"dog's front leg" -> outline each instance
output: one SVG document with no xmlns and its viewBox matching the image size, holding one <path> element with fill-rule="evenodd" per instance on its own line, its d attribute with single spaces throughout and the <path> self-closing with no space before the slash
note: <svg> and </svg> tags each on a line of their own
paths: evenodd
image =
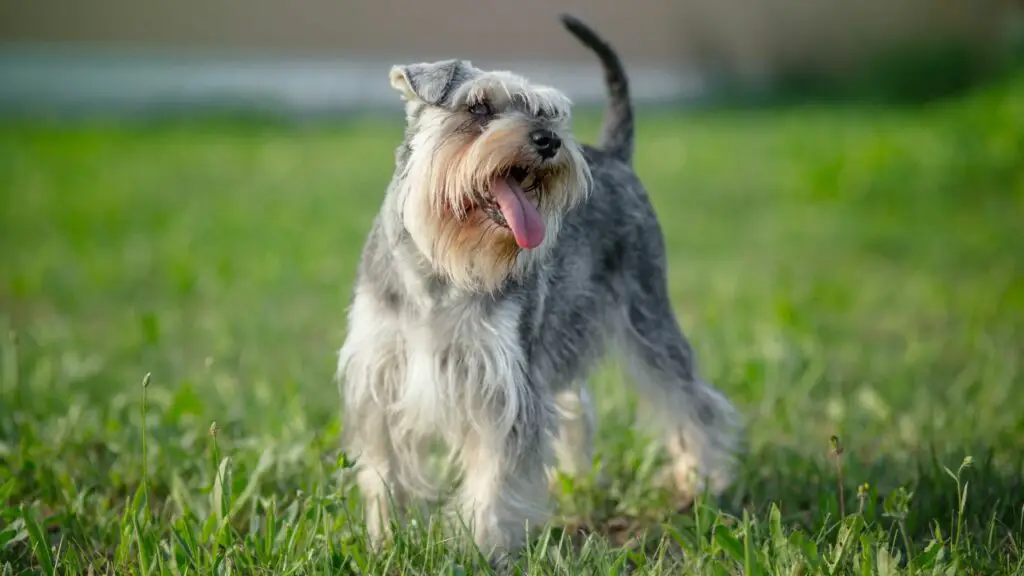
<svg viewBox="0 0 1024 576">
<path fill-rule="evenodd" d="M 387 426 L 384 411 L 364 414 L 360 427 L 360 441 L 358 445 L 360 450 L 357 456 L 357 483 L 365 501 L 365 515 L 367 535 L 372 545 L 376 547 L 391 536 L 391 531 L 393 519 L 392 512 L 401 510 L 406 503 L 406 495 L 401 483 L 397 481 L 397 463 Z"/>
<path fill-rule="evenodd" d="M 541 526 L 548 518 L 548 492 L 546 468 L 551 462 L 550 426 L 555 408 L 538 392 L 521 388 L 511 430 L 503 434 L 489 425 L 501 419 L 493 418 L 471 428 L 460 451 L 463 479 L 458 501 L 462 519 L 473 533 L 474 541 L 481 552 L 493 559 L 516 551 L 526 543 L 529 529 Z"/>
<path fill-rule="evenodd" d="M 390 536 L 395 513 L 407 505 L 407 491 L 400 473 L 404 462 L 396 447 L 389 410 L 396 388 L 404 377 L 405 361 L 401 349 L 401 332 L 372 298 L 358 294 L 350 314 L 349 334 L 340 354 L 338 372 L 344 404 L 343 417 L 346 451 L 355 459 L 357 484 L 364 498 L 367 536 L 374 546 L 378 546 Z"/>
</svg>

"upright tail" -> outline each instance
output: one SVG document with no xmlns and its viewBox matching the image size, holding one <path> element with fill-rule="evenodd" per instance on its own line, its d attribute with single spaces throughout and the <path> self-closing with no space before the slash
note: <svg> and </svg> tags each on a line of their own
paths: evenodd
<svg viewBox="0 0 1024 576">
<path fill-rule="evenodd" d="M 560 18 L 564 26 L 583 44 L 596 53 L 603 66 L 608 96 L 602 130 L 597 145 L 607 153 L 628 164 L 632 161 L 634 146 L 634 121 L 627 76 L 620 60 L 613 48 L 592 29 L 582 21 L 568 14 L 562 14 Z"/>
</svg>

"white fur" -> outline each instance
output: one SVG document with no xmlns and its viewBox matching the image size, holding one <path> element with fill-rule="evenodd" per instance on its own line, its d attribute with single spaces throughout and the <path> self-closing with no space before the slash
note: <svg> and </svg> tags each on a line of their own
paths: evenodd
<svg viewBox="0 0 1024 576">
<path fill-rule="evenodd" d="M 559 416 L 558 435 L 553 446 L 560 471 L 571 476 L 580 476 L 589 472 L 594 456 L 594 438 L 596 431 L 596 421 L 595 408 L 586 385 L 581 384 L 561 390 L 554 397 Z"/>
<path fill-rule="evenodd" d="M 478 544 L 500 550 L 522 543 L 514 522 L 530 519 L 537 525 L 544 520 L 546 491 L 542 467 L 511 475 L 506 468 L 520 456 L 509 452 L 515 445 L 509 434 L 523 410 L 530 410 L 524 362 L 517 335 L 518 306 L 506 302 L 484 322 L 463 302 L 434 302 L 421 292 L 422 305 L 399 314 L 383 308 L 373 295 L 358 291 L 349 314 L 349 335 L 341 351 L 338 368 L 349 407 L 363 410 L 360 429 L 354 431 L 369 455 L 361 464 L 358 480 L 368 500 L 368 528 L 372 539 L 378 543 L 387 533 L 389 498 L 403 504 L 411 491 L 420 495 L 434 490 L 435 481 L 425 469 L 422 448 L 434 437 L 443 440 L 463 473 L 463 485 L 454 508 L 474 530 Z M 380 411 L 382 424 L 366 430 L 367 411 Z"/>
</svg>

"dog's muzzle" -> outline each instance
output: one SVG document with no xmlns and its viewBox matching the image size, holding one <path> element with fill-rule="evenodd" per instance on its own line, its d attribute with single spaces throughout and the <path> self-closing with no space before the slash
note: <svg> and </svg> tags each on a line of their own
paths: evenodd
<svg viewBox="0 0 1024 576">
<path fill-rule="evenodd" d="M 535 150 L 539 156 L 545 160 L 553 158 L 558 152 L 562 143 L 558 135 L 551 131 L 546 129 L 532 131 L 530 138 Z"/>
</svg>

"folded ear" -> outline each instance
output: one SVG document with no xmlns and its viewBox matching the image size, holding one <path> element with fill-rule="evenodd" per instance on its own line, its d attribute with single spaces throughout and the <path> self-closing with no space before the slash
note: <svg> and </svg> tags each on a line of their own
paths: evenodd
<svg viewBox="0 0 1024 576">
<path fill-rule="evenodd" d="M 419 100 L 430 105 L 438 105 L 447 100 L 457 87 L 475 75 L 475 70 L 469 62 L 455 59 L 451 59 L 429 63 L 419 63 L 393 66 L 389 75 L 391 86 L 403 94 L 406 100 Z"/>
</svg>

